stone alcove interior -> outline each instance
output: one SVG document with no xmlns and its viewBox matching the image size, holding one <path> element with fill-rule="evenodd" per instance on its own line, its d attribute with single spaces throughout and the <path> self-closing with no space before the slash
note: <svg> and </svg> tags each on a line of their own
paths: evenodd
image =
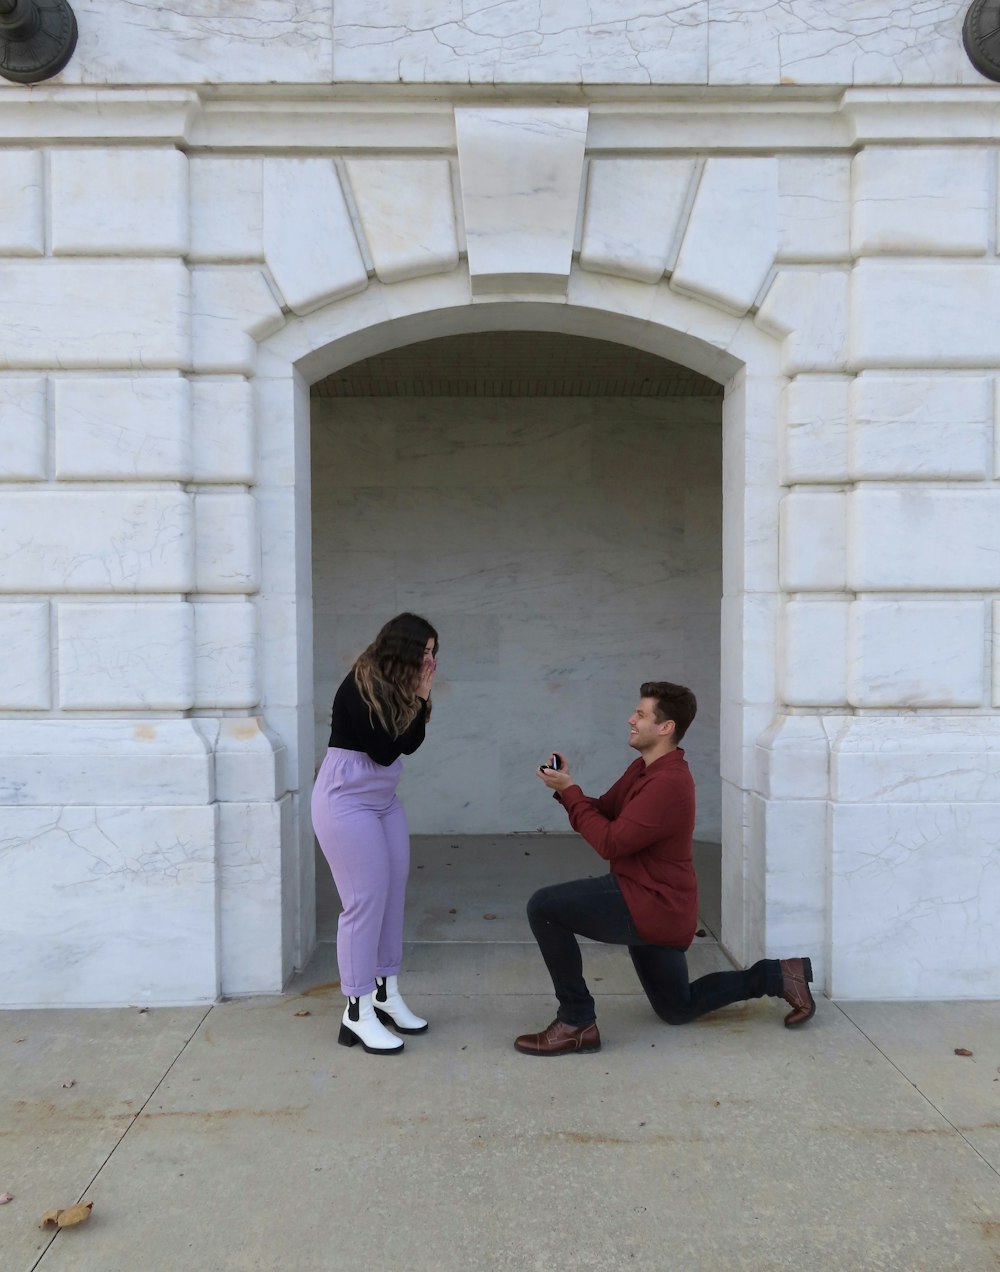
<svg viewBox="0 0 1000 1272">
<path fill-rule="evenodd" d="M 719 729 L 719 605 L 722 589 L 722 386 L 684 366 L 620 344 L 557 333 L 508 331 L 449 336 L 410 344 L 337 371 L 311 386 L 315 740 L 317 760 L 326 745 L 331 695 L 353 660 L 387 616 L 407 608 L 427 615 L 441 633 L 442 652 L 430 742 L 408 762 L 401 791 L 415 838 L 414 863 L 444 839 L 566 833 L 565 815 L 534 781 L 531 770 L 554 745 L 567 752 L 587 789 L 604 789 L 629 761 L 624 725 L 642 679 L 659 675 L 690 684 L 699 696 L 699 717 L 684 744 L 699 786 L 699 868 L 708 911 L 717 910 L 720 828 Z M 317 854 L 317 936 L 332 939 L 338 906 L 326 863 Z M 476 852 L 468 851 L 464 878 L 449 877 L 451 893 L 476 896 Z M 555 838 L 533 842 L 534 870 L 548 851 L 557 877 L 566 877 Z"/>
</svg>

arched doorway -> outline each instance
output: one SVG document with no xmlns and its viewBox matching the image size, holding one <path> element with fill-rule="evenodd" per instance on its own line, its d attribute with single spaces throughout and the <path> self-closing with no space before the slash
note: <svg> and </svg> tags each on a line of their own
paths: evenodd
<svg viewBox="0 0 1000 1272">
<path fill-rule="evenodd" d="M 405 608 L 427 613 L 441 631 L 443 648 L 431 745 L 408 762 L 403 792 L 415 838 L 412 931 L 468 937 L 470 907 L 449 904 L 467 896 L 480 939 L 503 939 L 514 911 L 523 925 L 523 856 L 531 856 L 531 878 L 597 871 L 597 863 L 565 842 L 566 818 L 531 778 L 532 765 L 555 745 L 569 754 L 588 790 L 609 786 L 630 757 L 624 746 L 624 722 L 644 678 L 671 678 L 696 688 L 700 716 L 684 745 L 699 787 L 698 836 L 705 922 L 718 934 L 721 813 L 719 746 L 723 386 L 669 359 L 607 341 L 559 333 L 506 331 L 441 337 L 404 346 L 337 371 L 312 386 L 312 509 L 316 760 L 325 750 L 331 694 L 351 662 L 386 616 Z M 332 939 L 337 906 L 321 857 L 317 877 L 318 938 Z M 534 835 L 515 852 L 492 838 Z M 483 924 L 484 908 L 502 921 Z"/>
</svg>

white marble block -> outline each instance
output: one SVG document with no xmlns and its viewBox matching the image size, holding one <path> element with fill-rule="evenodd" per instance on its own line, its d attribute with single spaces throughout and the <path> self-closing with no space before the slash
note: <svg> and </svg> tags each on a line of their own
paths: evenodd
<svg viewBox="0 0 1000 1272">
<path fill-rule="evenodd" d="M 986 150 L 954 147 L 912 147 L 870 146 L 855 156 L 852 173 L 852 249 L 855 256 L 883 255 L 982 256 L 987 252 L 995 197 L 992 191 L 995 156 Z"/>
<path fill-rule="evenodd" d="M 1000 325 L 1000 287 L 997 283 L 997 271 L 986 262 L 910 260 L 903 269 L 898 263 L 884 259 L 863 259 L 856 265 L 851 277 L 851 331 L 850 354 L 852 369 L 879 368 L 960 369 L 996 366 Z"/>
<path fill-rule="evenodd" d="M 52 260 L 5 263 L 0 258 L 0 344 L 7 367 L 31 369 L 125 369 L 150 370 L 186 368 L 190 358 L 190 300 L 188 272 L 180 261 L 146 260 Z"/>
<path fill-rule="evenodd" d="M 868 480 L 917 479 L 981 479 L 987 476 L 987 457 L 993 425 L 993 381 L 980 377 L 945 376 L 895 377 L 862 373 L 851 384 L 850 465 L 852 477 Z"/>
<path fill-rule="evenodd" d="M 42 377 L 20 378 L 0 375 L 0 481 L 24 481 L 43 480 L 47 474 L 47 460 L 46 381 Z"/>
<path fill-rule="evenodd" d="M 782 587 L 787 591 L 835 591 L 844 589 L 846 568 L 846 496 L 842 493 L 825 493 L 803 492 L 788 495 L 781 501 L 779 539 Z"/>
<path fill-rule="evenodd" d="M 1000 827 L 994 790 L 991 803 L 884 802 L 832 806 L 831 991 L 838 998 L 893 999 L 994 998 L 1000 995 Z"/>
<path fill-rule="evenodd" d="M 675 291 L 707 300 L 736 315 L 742 315 L 753 305 L 774 261 L 777 245 L 778 185 L 778 162 L 772 158 L 710 158 L 706 162 L 670 284 Z"/>
<path fill-rule="evenodd" d="M 0 148 L 0 256 L 40 256 L 45 251 L 42 160 L 42 153 L 28 148 Z"/>
<path fill-rule="evenodd" d="M 196 723 L 214 759 L 216 798 L 221 802 L 243 802 L 278 801 L 289 789 L 288 751 L 282 740 L 270 730 L 261 717 L 236 716 L 217 719 L 198 718 Z"/>
<path fill-rule="evenodd" d="M 252 593 L 260 586 L 260 542 L 255 499 L 250 494 L 228 493 L 200 493 L 195 496 L 195 512 L 197 541 L 196 562 L 196 591 L 204 593 Z"/>
<path fill-rule="evenodd" d="M 347 159 L 345 164 L 365 236 L 378 278 L 387 283 L 398 282 L 428 274 L 450 271 L 458 266 L 459 251 L 452 186 L 452 169 L 448 159 L 394 159 L 383 157 L 372 159 Z"/>
<path fill-rule="evenodd" d="M 255 705 L 260 697 L 257 682 L 257 633 L 255 608 L 251 602 L 200 602 L 194 604 L 195 639 L 195 706 L 201 708 L 243 708 Z"/>
<path fill-rule="evenodd" d="M 805 372 L 838 372 L 846 369 L 847 355 L 849 293 L 851 273 L 836 269 L 818 270 L 785 268 L 779 271 L 761 303 L 755 320 L 762 330 L 782 340 L 782 371 L 790 377 Z"/>
<path fill-rule="evenodd" d="M 848 700 L 852 706 L 867 708 L 936 707 L 980 707 L 984 702 L 985 606 L 982 601 L 885 601 L 857 601 L 850 606 Z"/>
<path fill-rule="evenodd" d="M 195 155 L 189 161 L 190 201 L 190 238 L 189 259 L 198 262 L 258 261 L 263 259 L 263 197 L 262 186 L 263 160 L 258 157 L 247 158 L 213 155 Z"/>
<path fill-rule="evenodd" d="M 750 803 L 754 838 L 767 845 L 764 881 L 766 908 L 765 957 L 780 958 L 804 955 L 811 957 L 816 982 L 822 986 L 826 978 L 827 862 L 827 831 L 828 805 L 825 800 L 766 800 L 752 795 Z"/>
<path fill-rule="evenodd" d="M 4 650 L 0 664 L 0 710 L 45 710 L 51 706 L 49 625 L 49 603 L 32 601 L 12 604 L 0 604 L 0 649 Z"/>
<path fill-rule="evenodd" d="M 588 117 L 587 109 L 564 107 L 459 107 L 454 110 L 469 266 L 474 296 L 498 292 L 539 291 L 565 292 L 571 264 L 580 195 Z"/>
<path fill-rule="evenodd" d="M 792 601 L 785 605 L 783 619 L 783 640 L 781 656 L 781 694 L 784 702 L 791 706 L 841 706 L 847 703 L 847 641 L 849 605 L 844 601 Z"/>
<path fill-rule="evenodd" d="M 176 490 L 76 492 L 42 491 L 0 493 L 0 592 L 187 592 L 194 584 L 194 540 L 190 497 Z"/>
<path fill-rule="evenodd" d="M 66 710 L 187 710 L 195 705 L 194 613 L 190 604 L 143 601 L 136 603 L 66 603 L 57 605 L 59 690 L 60 706 Z"/>
<path fill-rule="evenodd" d="M 188 244 L 188 188 L 186 156 L 172 148 L 163 147 L 53 149 L 50 156 L 51 239 L 54 255 L 132 255 L 175 256 L 185 254 Z"/>
<path fill-rule="evenodd" d="M 783 262 L 812 263 L 847 260 L 850 255 L 851 166 L 849 157 L 844 155 L 782 155 L 778 162 L 777 259 Z"/>
<path fill-rule="evenodd" d="M 336 169 L 330 158 L 268 158 L 263 161 L 263 234 L 266 262 L 287 306 L 301 315 L 329 302 L 366 288 L 367 273 Z"/>
<path fill-rule="evenodd" d="M 280 992 L 283 986 L 282 935 L 283 918 L 281 905 L 275 902 L 282 895 L 282 832 L 287 830 L 285 811 L 285 803 L 267 802 L 220 803 L 219 807 L 219 840 L 218 849 L 221 946 L 221 989 L 227 995 Z"/>
<path fill-rule="evenodd" d="M 849 496 L 851 527 L 847 585 L 854 590 L 992 590 L 1000 588 L 1000 491 L 987 488 L 953 489 L 929 488 L 914 485 L 893 489 L 860 487 Z"/>
<path fill-rule="evenodd" d="M 563 84 L 598 83 L 647 85 L 660 83 L 701 84 L 706 80 L 708 45 L 708 0 L 600 0 L 582 7 L 574 0 L 548 0 L 543 4 L 526 4 L 521 0 L 501 0 L 488 4 L 461 3 L 457 0 L 393 0 L 374 6 L 364 0 L 339 0 L 334 10 L 334 72 L 337 82 L 460 84 Z"/>
<path fill-rule="evenodd" d="M 5 920 L 0 938 L 0 961 L 7 971 L 6 1006 L 105 1006 L 173 1004 L 214 1001 L 219 992 L 215 807 L 45 807 L 5 808 L 0 855 L 0 895 L 4 896 Z"/>
<path fill-rule="evenodd" d="M 195 378 L 190 381 L 193 466 L 195 480 L 207 483 L 232 483 L 253 484 L 256 478 L 256 455 L 253 394 L 252 386 L 245 378 L 233 376 L 222 379 Z"/>
<path fill-rule="evenodd" d="M 192 364 L 195 371 L 204 374 L 252 375 L 256 366 L 258 341 L 280 329 L 285 320 L 282 310 L 260 268 L 201 268 L 193 269 L 191 276 Z"/>
<path fill-rule="evenodd" d="M 786 484 L 804 483 L 845 482 L 849 479 L 848 443 L 849 379 L 841 377 L 798 376 L 787 385 L 782 394 L 782 477 Z"/>
<path fill-rule="evenodd" d="M 694 159 L 594 158 L 589 164 L 580 260 L 582 269 L 654 283 L 674 264 L 673 254 L 696 170 Z"/>
<path fill-rule="evenodd" d="M 100 379 L 78 378 L 53 380 L 55 428 L 55 471 L 59 480 L 185 480 L 192 475 L 189 383 L 183 378 L 144 377 L 140 378 L 105 377 Z"/>
</svg>

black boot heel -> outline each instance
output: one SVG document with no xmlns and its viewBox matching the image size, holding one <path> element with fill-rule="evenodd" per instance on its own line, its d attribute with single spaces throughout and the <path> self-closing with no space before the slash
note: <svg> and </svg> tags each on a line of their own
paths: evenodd
<svg viewBox="0 0 1000 1272">
<path fill-rule="evenodd" d="M 342 1023 L 338 1037 L 338 1044 L 353 1048 L 360 1040 L 355 1033 Z"/>
</svg>

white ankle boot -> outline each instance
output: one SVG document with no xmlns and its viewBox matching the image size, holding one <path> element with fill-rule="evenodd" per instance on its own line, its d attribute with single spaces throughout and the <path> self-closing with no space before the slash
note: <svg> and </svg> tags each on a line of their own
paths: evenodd
<svg viewBox="0 0 1000 1272">
<path fill-rule="evenodd" d="M 392 1023 L 398 1032 L 405 1034 L 417 1034 L 425 1032 L 428 1028 L 428 1022 L 418 1016 L 409 1009 L 398 990 L 398 978 L 394 975 L 384 978 L 376 977 L 376 989 L 373 998 L 374 1009 L 379 1020 L 386 1024 Z"/>
<path fill-rule="evenodd" d="M 404 1043 L 385 1028 L 376 1015 L 371 994 L 358 997 L 349 997 L 338 1037 L 339 1044 L 351 1047 L 360 1042 L 366 1052 L 372 1054 L 397 1054 L 403 1050 Z"/>
</svg>

